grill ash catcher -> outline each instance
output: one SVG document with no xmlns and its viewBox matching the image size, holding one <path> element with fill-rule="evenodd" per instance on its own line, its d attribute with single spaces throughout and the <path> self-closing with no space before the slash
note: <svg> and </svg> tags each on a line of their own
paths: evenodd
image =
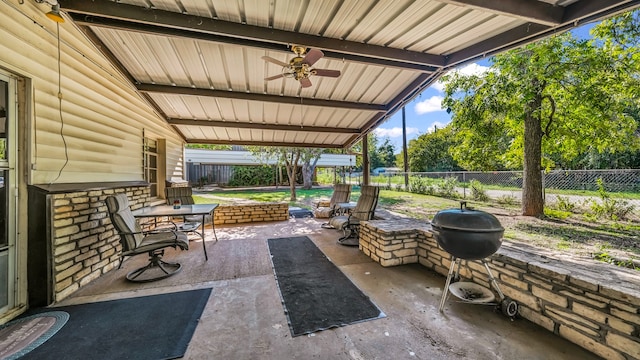
<svg viewBox="0 0 640 360">
<path fill-rule="evenodd" d="M 488 265 L 486 258 L 496 252 L 501 247 L 504 230 L 497 218 L 493 215 L 486 212 L 467 208 L 466 202 L 462 200 L 460 209 L 448 209 L 437 212 L 431 222 L 432 231 L 439 245 L 451 255 L 451 263 L 442 296 L 439 309 L 442 312 L 450 291 L 464 302 L 479 304 L 496 305 L 504 315 L 513 318 L 517 315 L 518 305 L 515 301 L 505 296 L 501 290 Z M 495 297 L 491 289 L 472 282 L 459 282 L 460 260 L 480 260 L 487 272 L 490 284 L 495 290 L 499 297 L 499 301 L 495 303 Z"/>
</svg>

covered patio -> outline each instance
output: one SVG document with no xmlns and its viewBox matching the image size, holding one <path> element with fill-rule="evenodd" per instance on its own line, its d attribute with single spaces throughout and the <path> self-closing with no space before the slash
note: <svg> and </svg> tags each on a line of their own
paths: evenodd
<svg viewBox="0 0 640 360">
<path fill-rule="evenodd" d="M 552 303 L 553 315 L 512 322 L 488 307 L 450 302 L 442 315 L 437 310 L 445 278 L 417 263 L 384 268 L 360 250 L 336 245 L 337 232 L 320 228 L 318 220 L 297 220 L 217 228 L 219 241 L 208 246 L 210 259 L 206 263 L 196 241 L 191 250 L 173 255 L 186 267 L 179 275 L 156 283 L 128 284 L 117 264 L 122 247 L 106 212 L 105 199 L 112 194 L 125 193 L 133 209 L 164 203 L 164 188 L 171 179 L 185 179 L 185 144 L 283 146 L 346 149 L 366 138 L 369 133 L 449 71 L 470 62 L 639 7 L 639 0 L 538 0 L 483 1 L 473 0 L 341 1 L 287 0 L 255 1 L 147 0 L 4 0 L 0 2 L 0 95 L 4 123 L 1 191 L 4 236 L 0 240 L 0 325 L 11 321 L 31 309 L 208 287 L 214 290 L 185 357 L 193 359 L 226 358 L 370 358 L 585 359 L 595 358 L 582 347 L 608 358 L 625 360 L 640 354 L 637 285 L 625 281 L 623 291 L 611 286 L 614 278 L 599 279 L 598 283 L 540 285 L 535 291 Z M 266 240 L 304 233 L 386 313 L 385 318 L 320 332 L 313 336 L 291 338 L 270 265 Z M 581 286 L 608 292 L 609 297 L 569 299 L 566 294 Z M 543 310 L 544 301 L 529 295 L 528 309 Z M 127 270 L 146 260 L 140 256 L 125 262 Z M 634 294 L 619 301 L 611 299 L 630 288 Z"/>
<path fill-rule="evenodd" d="M 183 263 L 185 268 L 181 273 L 162 281 L 144 284 L 133 284 L 124 280 L 124 274 L 146 260 L 141 256 L 126 261 L 122 270 L 114 270 L 60 302 L 59 306 L 205 288 L 213 289 L 184 359 L 498 359 L 599 359 L 596 355 L 524 319 L 511 320 L 489 306 L 460 303 L 450 298 L 443 313 L 437 312 L 445 277 L 416 264 L 385 268 L 373 261 L 356 248 L 337 245 L 338 230 L 321 229 L 320 220 L 307 218 L 276 222 L 215 226 L 219 241 L 214 243 L 210 227 L 207 232 L 209 262 L 205 261 L 197 242 L 192 242 L 190 251 L 170 252 L 168 257 Z M 269 257 L 267 239 L 305 234 L 385 313 L 386 317 L 295 337 L 291 336 Z"/>
</svg>

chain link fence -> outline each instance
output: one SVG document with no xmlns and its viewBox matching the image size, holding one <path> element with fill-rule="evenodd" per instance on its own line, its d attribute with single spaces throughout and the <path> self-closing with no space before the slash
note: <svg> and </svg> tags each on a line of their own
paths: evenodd
<svg viewBox="0 0 640 360">
<path fill-rule="evenodd" d="M 597 200 L 597 194 L 591 195 L 564 195 L 555 190 L 571 190 L 598 191 L 598 180 L 601 179 L 604 188 L 607 192 L 618 193 L 620 197 L 636 208 L 640 208 L 640 199 L 625 195 L 629 194 L 640 193 L 640 169 L 616 169 L 614 170 L 556 170 L 542 173 L 545 193 L 545 202 L 550 203 L 557 201 L 558 195 L 570 198 L 571 201 L 577 202 L 587 200 L 591 198 Z M 371 177 L 370 183 L 390 189 L 405 189 L 405 173 L 410 179 L 418 177 L 444 181 L 453 178 L 457 182 L 458 190 L 464 198 L 470 196 L 469 183 L 474 179 L 489 188 L 485 191 L 490 198 L 497 198 L 503 196 L 512 196 L 519 200 L 521 197 L 523 181 L 523 171 L 508 171 L 474 172 L 460 171 L 462 172 L 427 172 L 387 173 Z M 353 184 L 362 184 L 362 174 L 354 173 L 344 179 Z"/>
</svg>

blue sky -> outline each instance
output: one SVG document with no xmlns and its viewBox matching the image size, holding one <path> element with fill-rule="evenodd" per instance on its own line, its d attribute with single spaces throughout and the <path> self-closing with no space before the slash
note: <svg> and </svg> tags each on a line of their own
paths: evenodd
<svg viewBox="0 0 640 360">
<path fill-rule="evenodd" d="M 443 95 L 443 85 L 439 82 L 424 91 L 405 107 L 406 117 L 407 139 L 407 144 L 412 139 L 428 132 L 432 132 L 435 127 L 441 128 L 445 126 L 451 121 L 451 116 L 440 106 Z M 383 141 L 385 137 L 389 138 L 395 147 L 395 154 L 400 153 L 402 149 L 402 111 L 398 111 L 375 130 L 379 140 L 379 145 Z M 466 74 L 479 73 L 487 70 L 490 64 L 489 59 L 484 59 L 475 63 L 465 65 L 456 70 Z M 572 30 L 576 37 L 589 38 L 589 31 L 595 24 L 588 24 Z"/>
</svg>

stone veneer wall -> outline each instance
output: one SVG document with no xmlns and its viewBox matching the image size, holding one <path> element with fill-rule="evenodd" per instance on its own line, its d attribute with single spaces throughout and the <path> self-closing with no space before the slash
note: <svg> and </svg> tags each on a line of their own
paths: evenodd
<svg viewBox="0 0 640 360">
<path fill-rule="evenodd" d="M 640 359 L 640 277 L 637 272 L 585 259 L 557 258 L 557 254 L 546 253 L 529 248 L 521 249 L 515 244 L 505 243 L 497 252 L 487 259 L 490 268 L 505 295 L 518 302 L 520 316 L 600 356 L 609 360 Z M 446 276 L 451 262 L 450 255 L 441 248 L 431 233 L 430 225 L 422 221 L 410 219 L 374 220 L 361 224 L 359 249 L 383 266 L 392 266 L 417 262 L 430 269 Z M 488 274 L 480 261 L 461 260 L 460 276 L 466 281 L 472 281 L 489 288 Z"/>
<path fill-rule="evenodd" d="M 56 302 L 65 298 L 83 286 L 96 279 L 105 273 L 118 266 L 121 249 L 120 240 L 111 223 L 104 200 L 110 195 L 125 192 L 128 196 L 132 210 L 145 206 L 145 202 L 149 197 L 149 188 L 145 186 L 121 188 L 83 191 L 57 194 L 52 194 L 53 217 L 51 225 L 53 260 L 54 298 Z"/>
<path fill-rule="evenodd" d="M 214 213 L 214 222 L 216 225 L 221 224 L 234 224 L 254 222 L 279 221 L 284 221 L 289 218 L 288 203 L 256 203 L 254 204 L 235 204 L 221 205 L 217 207 Z"/>
</svg>

